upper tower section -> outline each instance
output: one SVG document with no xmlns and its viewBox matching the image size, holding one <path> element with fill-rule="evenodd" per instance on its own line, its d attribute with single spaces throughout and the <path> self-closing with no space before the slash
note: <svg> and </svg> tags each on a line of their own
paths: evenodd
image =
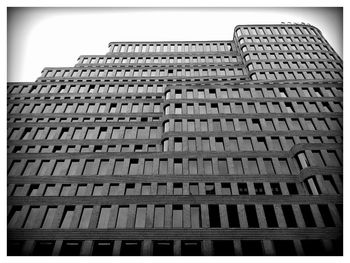
<svg viewBox="0 0 350 263">
<path fill-rule="evenodd" d="M 234 34 L 234 40 L 241 55 L 244 63 L 252 80 L 325 80 L 342 80 L 342 60 L 322 35 L 321 31 L 312 25 L 300 24 L 276 24 L 274 25 L 240 25 L 235 27 Z"/>
</svg>

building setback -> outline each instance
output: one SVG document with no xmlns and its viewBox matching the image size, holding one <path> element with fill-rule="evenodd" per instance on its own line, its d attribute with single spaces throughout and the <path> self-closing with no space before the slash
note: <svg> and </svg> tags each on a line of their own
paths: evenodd
<svg viewBox="0 0 350 263">
<path fill-rule="evenodd" d="M 235 27 L 232 41 L 158 42 L 112 42 L 106 55 L 80 56 L 75 67 L 46 68 L 35 82 L 8 84 L 8 255 L 297 255 L 342 255 L 342 219 L 343 215 L 342 174 L 342 106 L 343 102 L 342 61 L 317 28 L 304 24 L 278 24 L 274 25 L 244 25 Z"/>
</svg>

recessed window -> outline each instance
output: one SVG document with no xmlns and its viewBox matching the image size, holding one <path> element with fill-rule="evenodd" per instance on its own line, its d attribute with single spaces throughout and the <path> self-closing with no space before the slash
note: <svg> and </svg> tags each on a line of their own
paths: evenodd
<svg viewBox="0 0 350 263">
<path fill-rule="evenodd" d="M 120 253 L 121 256 L 140 256 L 141 254 L 141 241 L 122 241 Z"/>
</svg>

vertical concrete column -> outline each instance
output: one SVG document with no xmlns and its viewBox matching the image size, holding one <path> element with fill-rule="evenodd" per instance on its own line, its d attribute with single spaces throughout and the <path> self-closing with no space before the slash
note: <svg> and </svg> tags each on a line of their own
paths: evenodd
<svg viewBox="0 0 350 263">
<path fill-rule="evenodd" d="M 240 224 L 241 228 L 248 228 L 248 223 L 246 214 L 244 205 L 238 204 L 237 207 L 239 219 Z"/>
<path fill-rule="evenodd" d="M 255 205 L 258 219 L 260 229 L 261 228 L 267 228 L 267 224 L 264 211 L 263 208 L 264 207 L 260 204 L 257 204 Z"/>
<path fill-rule="evenodd" d="M 130 204 L 129 207 L 129 209 L 127 221 L 127 228 L 134 228 L 135 223 L 136 209 L 136 204 Z"/>
<path fill-rule="evenodd" d="M 52 256 L 56 256 L 60 255 L 61 248 L 63 243 L 63 240 L 56 240 L 55 244 L 53 249 Z"/>
<path fill-rule="evenodd" d="M 202 255 L 204 256 L 208 256 L 213 255 L 213 251 L 212 242 L 211 240 L 203 240 L 202 243 Z"/>
<path fill-rule="evenodd" d="M 221 224 L 221 228 L 229 228 L 228 216 L 227 214 L 226 205 L 220 204 L 219 206 L 220 220 Z"/>
<path fill-rule="evenodd" d="M 304 252 L 301 244 L 301 241 L 297 239 L 293 240 L 296 252 L 297 255 L 300 256 L 304 256 Z"/>
<path fill-rule="evenodd" d="M 93 209 L 90 220 L 88 228 L 90 229 L 94 229 L 98 226 L 97 225 L 99 218 L 101 206 L 99 205 L 95 205 L 94 204 Z"/>
<path fill-rule="evenodd" d="M 118 214 L 118 211 L 119 205 L 112 205 L 111 208 L 109 219 L 107 224 L 107 228 L 109 229 L 113 229 L 115 228 Z"/>
<path fill-rule="evenodd" d="M 208 205 L 206 204 L 202 204 L 200 205 L 201 207 L 201 211 L 202 227 L 205 228 L 209 228 L 209 216 Z"/>
<path fill-rule="evenodd" d="M 80 256 L 87 256 L 91 255 L 93 246 L 93 241 L 91 240 L 85 240 L 82 242 L 82 246 L 80 252 Z"/>
<path fill-rule="evenodd" d="M 184 228 L 190 228 L 191 226 L 191 220 L 190 209 L 190 205 L 188 204 L 184 204 L 183 207 L 183 216 Z"/>
<path fill-rule="evenodd" d="M 146 219 L 146 226 L 144 227 L 148 228 L 152 228 L 153 226 L 154 217 L 154 213 L 155 205 L 153 204 L 149 204 L 148 206 L 147 204 Z"/>
<path fill-rule="evenodd" d="M 76 205 L 75 208 L 72 220 L 70 226 L 71 229 L 75 229 L 78 228 L 79 223 L 81 215 L 83 208 L 83 206 L 81 205 Z"/>
<path fill-rule="evenodd" d="M 243 255 L 242 251 L 241 242 L 240 240 L 233 240 L 234 250 L 234 254 L 237 256 L 241 256 Z"/>
<path fill-rule="evenodd" d="M 26 256 L 30 256 L 32 253 L 34 248 L 35 242 L 35 240 L 26 240 L 24 243 L 22 250 L 22 255 Z"/>
<path fill-rule="evenodd" d="M 287 228 L 287 226 L 284 216 L 281 206 L 282 205 L 276 204 L 274 206 L 273 204 L 278 224 L 278 227 L 281 228 Z"/>
<path fill-rule="evenodd" d="M 263 245 L 264 255 L 268 256 L 272 256 L 275 255 L 275 252 L 272 240 L 264 240 L 262 241 Z"/>
<path fill-rule="evenodd" d="M 144 256 L 151 256 L 152 254 L 152 241 L 148 239 L 144 240 L 143 239 L 141 250 L 141 255 Z"/>
<path fill-rule="evenodd" d="M 174 240 L 174 256 L 181 256 L 181 240 Z"/>
<path fill-rule="evenodd" d="M 300 206 L 297 204 L 292 204 L 293 213 L 294 213 L 296 219 L 297 225 L 300 228 L 305 228 L 305 222 L 301 212 Z"/>
<path fill-rule="evenodd" d="M 120 240 L 115 240 L 114 243 L 112 255 L 114 256 L 118 256 L 120 255 L 121 245 L 122 241 Z"/>
</svg>

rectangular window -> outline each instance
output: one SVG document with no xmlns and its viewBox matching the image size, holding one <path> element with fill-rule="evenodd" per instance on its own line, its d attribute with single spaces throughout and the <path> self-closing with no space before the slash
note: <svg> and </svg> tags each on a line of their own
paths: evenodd
<svg viewBox="0 0 350 263">
<path fill-rule="evenodd" d="M 221 227 L 220 217 L 219 206 L 217 205 L 208 205 L 209 215 L 209 219 L 210 227 Z"/>
<path fill-rule="evenodd" d="M 228 169 L 227 160 L 225 159 L 218 159 L 218 166 L 219 174 L 222 175 L 228 175 L 229 173 L 228 174 Z"/>
<path fill-rule="evenodd" d="M 82 211 L 79 223 L 78 228 L 85 229 L 87 229 L 89 226 L 90 221 L 93 209 L 93 207 L 88 206 L 84 206 L 82 210 Z"/>
<path fill-rule="evenodd" d="M 144 174 L 149 175 L 153 174 L 153 159 L 146 159 L 145 162 L 144 170 Z"/>
<path fill-rule="evenodd" d="M 74 212 L 74 206 L 66 206 L 63 214 L 61 224 L 60 223 L 60 228 L 64 228 L 65 229 L 70 228 L 70 225 L 72 221 Z"/>
<path fill-rule="evenodd" d="M 80 241 L 64 241 L 61 248 L 60 255 L 63 256 L 76 256 L 80 255 L 81 245 L 82 247 L 82 242 Z"/>
<path fill-rule="evenodd" d="M 119 206 L 117 219 L 116 228 L 126 228 L 129 207 L 127 206 Z"/>
<path fill-rule="evenodd" d="M 182 228 L 183 226 L 183 209 L 182 205 L 173 205 L 173 214 L 172 219 L 173 222 L 172 227 L 175 228 Z"/>
<path fill-rule="evenodd" d="M 300 209 L 305 223 L 306 227 L 316 227 L 316 225 L 312 212 L 310 205 L 300 205 Z"/>
<path fill-rule="evenodd" d="M 206 175 L 211 175 L 213 174 L 213 170 L 212 161 L 211 159 L 205 159 L 203 160 L 204 166 L 204 171 Z"/>
<path fill-rule="evenodd" d="M 231 195 L 231 184 L 229 183 L 221 183 L 221 189 L 222 195 Z"/>
<path fill-rule="evenodd" d="M 248 162 L 248 166 L 247 164 L 248 169 L 248 173 L 251 174 L 259 174 L 259 168 L 258 170 L 257 160 L 255 159 L 250 159 L 249 157 Z"/>
<path fill-rule="evenodd" d="M 128 174 L 131 175 L 137 175 L 138 173 L 139 164 L 139 160 L 137 159 L 130 159 L 129 171 Z"/>
<path fill-rule="evenodd" d="M 157 228 L 163 228 L 164 226 L 165 211 L 165 207 L 163 206 L 155 206 L 154 219 L 154 227 Z"/>
<path fill-rule="evenodd" d="M 242 161 L 239 159 L 233 159 L 233 167 L 234 169 L 233 174 L 243 174 L 243 170 Z"/>
<path fill-rule="evenodd" d="M 145 228 L 146 220 L 146 213 L 147 207 L 145 206 L 137 206 L 136 212 L 135 227 L 136 228 Z"/>
<path fill-rule="evenodd" d="M 30 207 L 27 217 L 25 221 L 24 226 L 25 229 L 29 229 L 34 228 L 37 222 L 38 218 L 40 215 L 40 206 L 34 206 Z"/>
<path fill-rule="evenodd" d="M 282 209 L 287 226 L 288 227 L 297 227 L 297 225 L 293 210 L 291 205 L 281 205 Z"/>
<path fill-rule="evenodd" d="M 227 208 L 227 212 L 229 225 L 230 228 L 239 228 L 240 226 L 238 211 L 237 209 L 237 205 L 227 205 L 226 208 Z"/>
<path fill-rule="evenodd" d="M 160 159 L 159 166 L 159 174 L 167 174 L 168 172 L 168 163 L 167 159 Z"/>
<path fill-rule="evenodd" d="M 275 212 L 274 207 L 273 205 L 263 205 L 263 207 L 267 224 L 268 227 L 278 227 L 278 224 Z"/>
<path fill-rule="evenodd" d="M 331 214 L 329 208 L 327 204 L 319 204 L 318 207 L 323 220 L 325 226 L 328 227 L 335 227 L 335 224 Z"/>
<path fill-rule="evenodd" d="M 180 175 L 181 174 L 182 174 L 183 165 L 182 164 L 182 159 L 174 159 L 174 174 Z"/>
<path fill-rule="evenodd" d="M 198 195 L 199 193 L 199 188 L 198 183 L 190 183 L 189 185 L 189 189 L 190 195 Z"/>
<path fill-rule="evenodd" d="M 195 159 L 189 159 L 189 173 L 192 174 L 196 174 L 198 173 L 197 164 L 197 160 Z"/>
<path fill-rule="evenodd" d="M 258 218 L 257 216 L 256 209 L 255 205 L 245 205 L 245 209 L 248 223 L 248 227 L 251 228 L 258 228 L 259 226 Z"/>
<path fill-rule="evenodd" d="M 111 211 L 111 206 L 102 206 L 100 211 L 100 215 L 98 221 L 97 228 L 100 229 L 106 229 L 108 227 L 108 223 Z"/>
</svg>

